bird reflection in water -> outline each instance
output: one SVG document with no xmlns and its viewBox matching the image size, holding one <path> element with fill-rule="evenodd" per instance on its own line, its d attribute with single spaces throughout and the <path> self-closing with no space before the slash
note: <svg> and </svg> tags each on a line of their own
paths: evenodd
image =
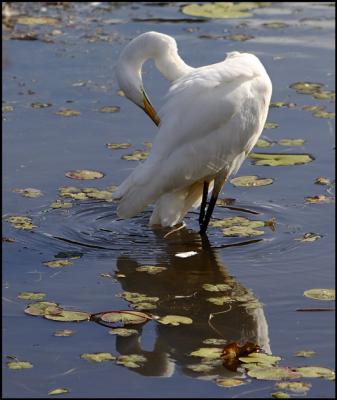
<svg viewBox="0 0 337 400">
<path fill-rule="evenodd" d="M 122 255 L 118 258 L 116 274 L 124 291 L 141 293 L 151 297 L 159 297 L 159 301 L 155 303 L 158 308 L 149 311 L 158 316 L 173 315 L 187 316 L 194 321 L 189 325 L 170 326 L 156 323 L 154 345 L 151 351 L 143 349 L 142 342 L 147 341 L 151 331 L 150 324 L 140 327 L 138 334 L 127 337 L 118 336 L 116 340 L 117 351 L 121 354 L 138 354 L 144 356 L 147 361 L 133 371 L 146 376 L 171 376 L 176 366 L 180 366 L 186 375 L 207 379 L 237 375 L 227 369 L 221 364 L 206 373 L 195 372 L 189 367 L 193 364 L 200 364 L 200 358 L 189 355 L 201 347 L 225 347 L 203 344 L 204 340 L 210 338 L 223 338 L 229 343 L 234 341 L 243 344 L 249 341 L 258 344 L 266 353 L 271 353 L 269 342 L 268 327 L 262 306 L 251 290 L 244 287 L 227 271 L 215 249 L 210 246 L 208 239 L 185 229 L 183 229 L 164 239 L 162 230 L 156 233 L 162 252 L 153 256 L 156 260 L 155 265 L 167 268 L 158 274 L 148 274 L 135 269 L 149 262 L 144 262 L 144 248 L 137 258 L 137 249 L 132 257 Z M 209 292 L 202 287 L 206 284 L 225 284 L 230 287 L 225 292 Z M 213 304 L 206 299 L 224 295 L 230 297 L 229 301 L 222 305 Z M 176 257 L 176 253 L 195 251 L 195 255 L 185 258 Z"/>
</svg>

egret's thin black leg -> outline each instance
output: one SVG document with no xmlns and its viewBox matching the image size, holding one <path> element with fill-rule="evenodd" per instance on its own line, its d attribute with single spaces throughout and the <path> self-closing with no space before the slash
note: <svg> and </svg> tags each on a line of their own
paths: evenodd
<svg viewBox="0 0 337 400">
<path fill-rule="evenodd" d="M 205 180 L 203 187 L 202 201 L 201 203 L 199 217 L 199 222 L 200 228 L 201 228 L 205 215 L 205 211 L 207 202 L 208 190 L 209 186 L 209 182 L 206 182 Z"/>
</svg>

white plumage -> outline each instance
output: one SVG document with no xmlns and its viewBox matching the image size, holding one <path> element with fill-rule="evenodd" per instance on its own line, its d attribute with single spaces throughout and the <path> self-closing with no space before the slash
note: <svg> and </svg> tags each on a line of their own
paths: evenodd
<svg viewBox="0 0 337 400">
<path fill-rule="evenodd" d="M 235 52 L 228 53 L 224 61 L 211 65 L 198 68 L 189 67 L 179 57 L 174 39 L 166 35 L 154 32 L 148 32 L 131 41 L 121 54 L 117 67 L 117 75 L 120 86 L 131 100 L 143 108 L 147 97 L 142 86 L 141 73 L 141 66 L 146 59 L 153 58 L 161 72 L 169 79 L 175 76 L 166 98 L 166 102 L 159 113 L 160 121 L 159 130 L 148 158 L 144 163 L 140 164 L 120 186 L 113 196 L 119 200 L 118 215 L 124 218 L 129 218 L 142 211 L 152 202 L 156 205 L 149 223 L 163 226 L 173 226 L 182 221 L 189 209 L 200 205 L 202 197 L 204 182 L 209 183 L 208 190 L 212 189 L 215 181 L 218 193 L 225 180 L 231 175 L 235 174 L 248 154 L 252 150 L 262 131 L 266 120 L 272 91 L 271 81 L 259 59 L 252 54 Z M 135 56 L 138 50 L 139 56 Z"/>
</svg>

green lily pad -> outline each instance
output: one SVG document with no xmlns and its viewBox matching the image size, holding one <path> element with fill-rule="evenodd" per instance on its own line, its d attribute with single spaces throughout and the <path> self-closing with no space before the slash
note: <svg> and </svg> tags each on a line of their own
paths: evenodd
<svg viewBox="0 0 337 400">
<path fill-rule="evenodd" d="M 56 25 L 60 23 L 60 20 L 56 18 L 45 16 L 38 16 L 34 17 L 26 16 L 21 16 L 17 18 L 17 23 L 25 25 Z"/>
<path fill-rule="evenodd" d="M 269 185 L 273 183 L 273 179 L 271 178 L 260 178 L 257 176 L 242 176 L 231 179 L 230 181 L 234 186 L 239 187 L 245 187 L 262 186 Z"/>
<path fill-rule="evenodd" d="M 105 313 L 101 315 L 101 320 L 105 322 L 112 323 L 122 323 L 123 325 L 134 324 L 141 324 L 148 321 L 150 319 L 151 319 L 148 315 L 140 312 L 126 311 L 119 311 L 117 312 L 111 312 Z"/>
<path fill-rule="evenodd" d="M 165 267 L 154 266 L 148 265 L 144 265 L 146 266 L 141 266 L 136 268 L 136 271 L 141 272 L 145 272 L 149 274 L 154 275 L 168 269 Z"/>
<path fill-rule="evenodd" d="M 66 176 L 69 178 L 80 180 L 86 180 L 99 179 L 105 176 L 104 175 L 102 172 L 90 170 L 76 170 L 72 171 L 69 171 L 65 173 L 65 177 Z"/>
<path fill-rule="evenodd" d="M 203 284 L 202 287 L 204 290 L 213 292 L 217 292 L 226 291 L 231 289 L 231 286 L 227 284 Z"/>
<path fill-rule="evenodd" d="M 189 370 L 190 369 L 195 372 L 202 373 L 207 373 L 211 371 L 214 367 L 215 366 L 199 363 L 201 364 L 190 364 L 186 366 Z"/>
<path fill-rule="evenodd" d="M 213 227 L 219 227 L 223 228 L 235 226 L 249 226 L 255 228 L 265 226 L 264 221 L 256 221 L 250 220 L 247 218 L 238 216 L 236 217 L 228 217 L 221 220 L 212 220 L 209 225 Z"/>
<path fill-rule="evenodd" d="M 81 191 L 81 189 L 71 186 L 64 186 L 59 188 L 59 195 L 62 197 L 70 197 L 70 195 L 78 193 L 82 192 Z"/>
<path fill-rule="evenodd" d="M 301 237 L 293 239 L 299 241 L 304 242 L 312 242 L 320 239 L 323 236 L 310 232 L 306 233 Z"/>
<path fill-rule="evenodd" d="M 104 190 L 98 190 L 96 189 L 95 191 L 87 193 L 86 194 L 87 197 L 99 200 L 104 200 L 108 202 L 112 202 L 112 192 Z"/>
<path fill-rule="evenodd" d="M 56 200 L 56 201 L 50 204 L 50 207 L 54 209 L 59 209 L 59 208 L 63 209 L 67 209 L 72 207 L 73 206 L 72 203 L 68 202 L 64 202 L 59 200 Z"/>
<path fill-rule="evenodd" d="M 28 217 L 20 216 L 12 216 L 5 219 L 8 222 L 16 229 L 30 230 L 37 226 L 32 224 L 32 219 Z"/>
<path fill-rule="evenodd" d="M 197 350 L 190 353 L 190 356 L 199 357 L 207 359 L 219 359 L 221 355 L 223 350 L 222 348 L 214 347 L 207 347 L 203 348 L 203 347 Z"/>
<path fill-rule="evenodd" d="M 315 159 L 311 155 L 307 154 L 293 154 L 271 153 L 250 153 L 249 156 L 253 161 L 251 162 L 255 165 L 276 166 L 284 166 L 297 165 L 306 164 L 313 161 Z"/>
<path fill-rule="evenodd" d="M 90 320 L 90 314 L 83 312 L 62 310 L 62 312 L 57 314 L 45 314 L 44 316 L 46 319 L 64 322 L 69 322 Z"/>
<path fill-rule="evenodd" d="M 147 159 L 149 153 L 145 151 L 139 150 L 135 150 L 133 153 L 125 155 L 124 154 L 121 158 L 125 160 L 134 161 L 138 161 Z"/>
<path fill-rule="evenodd" d="M 107 143 L 106 146 L 108 149 L 125 149 L 131 146 L 131 144 L 129 143 Z"/>
<path fill-rule="evenodd" d="M 301 139 L 282 139 L 278 141 L 278 144 L 284 146 L 303 146 L 305 142 L 305 140 Z"/>
<path fill-rule="evenodd" d="M 99 111 L 101 112 L 108 113 L 115 113 L 120 111 L 120 107 L 116 106 L 104 106 L 102 107 L 101 107 Z"/>
<path fill-rule="evenodd" d="M 144 356 L 136 354 L 130 354 L 128 355 L 124 355 L 118 356 L 116 361 L 117 363 L 118 364 L 123 365 L 129 368 L 136 368 L 140 367 L 142 363 L 146 362 L 147 359 Z"/>
<path fill-rule="evenodd" d="M 63 329 L 65 330 L 58 330 L 53 333 L 53 336 L 60 337 L 66 337 L 73 336 L 75 333 L 75 331 L 67 329 Z"/>
<path fill-rule="evenodd" d="M 289 87 L 295 90 L 296 90 L 296 92 L 303 94 L 312 94 L 320 90 L 320 88 L 324 85 L 320 83 L 306 82 L 298 82 L 291 84 Z"/>
<path fill-rule="evenodd" d="M 314 183 L 320 185 L 329 185 L 331 182 L 328 178 L 320 176 L 315 178 Z"/>
<path fill-rule="evenodd" d="M 41 190 L 32 188 L 26 188 L 24 189 L 13 189 L 13 192 L 19 193 L 23 195 L 24 197 L 35 198 L 42 196 L 43 194 Z"/>
<path fill-rule="evenodd" d="M 193 322 L 193 320 L 191 318 L 183 316 L 175 315 L 169 315 L 162 317 L 157 321 L 165 325 L 170 325 L 177 326 L 181 324 L 192 324 Z"/>
<path fill-rule="evenodd" d="M 323 111 L 324 109 L 324 107 L 315 105 L 306 105 L 301 108 L 304 110 L 314 112 L 319 111 Z"/>
<path fill-rule="evenodd" d="M 268 380 L 295 379 L 301 377 L 301 374 L 286 367 L 275 367 L 269 366 L 267 367 L 258 367 L 248 370 L 247 374 L 251 377 L 253 377 L 257 379 Z"/>
<path fill-rule="evenodd" d="M 32 303 L 28 305 L 24 311 L 26 313 L 30 315 L 37 316 L 41 316 L 45 315 L 47 309 L 54 308 L 58 306 L 58 304 L 51 302 L 45 302 L 41 301 L 43 302 Z"/>
<path fill-rule="evenodd" d="M 27 361 L 9 361 L 11 362 L 7 362 L 6 364 L 8 368 L 13 370 L 22 369 L 28 369 L 33 368 L 33 364 Z"/>
<path fill-rule="evenodd" d="M 54 389 L 53 389 L 49 391 L 48 390 L 48 395 L 57 395 L 62 394 L 69 393 L 69 390 L 65 388 L 58 388 Z"/>
<path fill-rule="evenodd" d="M 274 129 L 280 126 L 276 123 L 270 122 L 266 122 L 264 126 L 264 129 Z"/>
<path fill-rule="evenodd" d="M 281 382 L 276 384 L 276 387 L 280 389 L 283 389 L 291 391 L 291 392 L 300 393 L 308 391 L 311 387 L 311 385 L 310 383 L 302 382 Z"/>
<path fill-rule="evenodd" d="M 331 112 L 319 111 L 315 112 L 314 111 L 313 116 L 317 118 L 332 119 L 335 119 L 335 113 Z"/>
<path fill-rule="evenodd" d="M 335 300 L 335 289 L 310 289 L 308 290 L 307 290 L 303 293 L 306 297 L 318 300 L 326 300 L 328 301 Z"/>
<path fill-rule="evenodd" d="M 229 296 L 222 296 L 220 297 L 212 297 L 207 299 L 207 301 L 217 305 L 221 305 L 232 302 L 234 300 Z"/>
<path fill-rule="evenodd" d="M 100 353 L 83 353 L 81 356 L 81 358 L 89 361 L 98 363 L 107 361 L 111 361 L 116 360 L 116 359 L 117 358 L 110 353 L 106 352 L 102 352 Z"/>
<path fill-rule="evenodd" d="M 119 295 L 119 296 L 128 301 L 132 303 L 136 303 L 147 302 L 151 303 L 156 302 L 159 300 L 159 297 L 149 297 L 144 294 L 136 293 L 138 292 L 130 292 L 126 291 Z"/>
<path fill-rule="evenodd" d="M 295 356 L 300 357 L 310 358 L 314 356 L 316 353 L 315 351 L 307 350 L 300 350 L 302 351 L 298 351 L 294 353 Z"/>
<path fill-rule="evenodd" d="M 316 196 L 311 196 L 305 197 L 305 202 L 308 203 L 314 204 L 318 203 L 322 203 L 329 202 L 331 199 L 331 197 L 324 195 L 314 195 Z"/>
<path fill-rule="evenodd" d="M 335 99 L 335 92 L 333 91 L 324 91 L 320 90 L 313 93 L 312 96 L 317 99 L 321 99 L 326 100 Z"/>
<path fill-rule="evenodd" d="M 51 268 L 61 268 L 67 266 L 73 265 L 73 262 L 72 262 L 67 259 L 56 259 L 58 260 L 46 261 L 48 262 L 43 262 L 43 265 L 47 266 Z"/>
<path fill-rule="evenodd" d="M 329 368 L 313 366 L 306 366 L 304 367 L 300 367 L 295 369 L 296 372 L 300 374 L 301 377 L 308 378 L 316 378 L 321 377 L 330 380 L 334 380 L 335 378 L 335 372 Z"/>
<path fill-rule="evenodd" d="M 218 386 L 227 387 L 234 387 L 239 386 L 246 383 L 246 382 L 240 379 L 232 378 L 217 378 L 215 382 Z"/>
<path fill-rule="evenodd" d="M 200 17 L 213 18 L 243 18 L 248 17 L 252 15 L 249 11 L 256 8 L 265 7 L 269 6 L 272 3 L 244 2 L 239 3 L 223 2 L 218 2 L 216 3 L 208 3 L 200 5 L 196 4 L 189 4 L 183 7 L 181 11 L 187 15 Z"/>
<path fill-rule="evenodd" d="M 126 337 L 128 337 L 135 334 L 138 334 L 138 331 L 134 329 L 118 328 L 113 328 L 115 329 L 111 329 L 108 333 L 112 335 L 116 335 Z"/>
<path fill-rule="evenodd" d="M 46 295 L 45 293 L 29 292 L 22 292 L 16 297 L 23 300 L 42 300 Z"/>
<path fill-rule="evenodd" d="M 274 392 L 271 394 L 273 398 L 290 398 L 290 395 L 284 392 L 280 392 L 281 391 L 277 392 Z"/>
<path fill-rule="evenodd" d="M 289 26 L 289 25 L 283 22 L 280 22 L 277 21 L 273 22 L 263 23 L 262 25 L 267 28 L 274 29 L 284 28 Z"/>
<path fill-rule="evenodd" d="M 206 338 L 208 339 L 204 339 L 203 342 L 204 344 L 217 345 L 223 345 L 227 343 L 227 341 L 226 339 L 214 338 Z"/>
<path fill-rule="evenodd" d="M 281 360 L 281 357 L 269 355 L 264 353 L 258 353 L 254 352 L 247 355 L 249 356 L 246 357 L 239 357 L 239 360 L 245 363 L 257 363 L 261 364 L 272 365 Z"/>
<path fill-rule="evenodd" d="M 70 117 L 79 116 L 81 113 L 78 111 L 70 109 L 61 109 L 55 114 L 66 117 Z"/>
<path fill-rule="evenodd" d="M 262 148 L 267 148 L 272 146 L 273 142 L 272 142 L 268 140 L 263 139 L 259 139 L 255 145 L 255 147 Z"/>
</svg>

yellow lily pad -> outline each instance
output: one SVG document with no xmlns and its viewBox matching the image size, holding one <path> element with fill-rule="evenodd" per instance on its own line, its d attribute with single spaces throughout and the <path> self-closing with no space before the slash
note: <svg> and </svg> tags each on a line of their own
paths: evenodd
<svg viewBox="0 0 337 400">
<path fill-rule="evenodd" d="M 306 82 L 298 82 L 291 84 L 289 87 L 295 90 L 296 90 L 296 92 L 304 94 L 312 94 L 320 90 L 320 88 L 324 85 L 320 83 Z"/>
<path fill-rule="evenodd" d="M 41 300 L 47 295 L 44 293 L 38 292 L 40 293 L 34 292 L 22 292 L 16 297 L 23 300 Z"/>
<path fill-rule="evenodd" d="M 316 177 L 314 181 L 315 184 L 324 185 L 329 185 L 331 182 L 328 178 L 320 176 L 318 177 Z"/>
<path fill-rule="evenodd" d="M 274 129 L 278 127 L 279 125 L 276 123 L 270 122 L 266 122 L 264 126 L 264 129 Z"/>
<path fill-rule="evenodd" d="M 49 391 L 48 390 L 48 395 L 57 395 L 62 394 L 69 393 L 69 390 L 65 388 L 58 388 L 54 389 L 53 389 Z"/>
<path fill-rule="evenodd" d="M 69 178 L 81 180 L 86 180 L 99 179 L 105 176 L 104 175 L 102 172 L 91 170 L 76 170 L 72 171 L 69 171 L 64 174 Z"/>
<path fill-rule="evenodd" d="M 108 333 L 112 335 L 116 335 L 126 337 L 128 337 L 135 334 L 138 334 L 138 331 L 134 329 L 118 328 L 112 328 Z"/>
<path fill-rule="evenodd" d="M 276 387 L 280 389 L 283 389 L 291 391 L 291 392 L 300 393 L 308 391 L 311 387 L 311 385 L 310 383 L 302 382 L 281 382 L 276 384 Z"/>
<path fill-rule="evenodd" d="M 43 262 L 43 265 L 47 266 L 51 268 L 61 268 L 67 266 L 73 265 L 73 262 L 72 262 L 67 259 L 56 259 L 58 260 L 46 261 L 48 262 Z"/>
<path fill-rule="evenodd" d="M 141 266 L 136 268 L 136 271 L 141 272 L 145 272 L 149 274 L 154 275 L 168 269 L 165 267 L 154 266 L 148 265 L 144 265 L 146 266 Z"/>
<path fill-rule="evenodd" d="M 102 107 L 101 107 L 99 111 L 101 112 L 108 113 L 115 113 L 120 111 L 120 107 L 116 106 L 104 106 Z"/>
<path fill-rule="evenodd" d="M 272 142 L 268 140 L 263 139 L 259 139 L 255 145 L 255 147 L 262 148 L 267 148 L 272 146 L 273 142 Z"/>
<path fill-rule="evenodd" d="M 298 351 L 294 353 L 295 356 L 300 357 L 310 358 L 314 356 L 316 353 L 315 351 L 307 350 L 300 350 L 302 351 Z"/>
<path fill-rule="evenodd" d="M 271 396 L 274 398 L 290 398 L 290 395 L 284 392 L 274 392 L 270 394 L 272 395 Z"/>
<path fill-rule="evenodd" d="M 311 289 L 307 290 L 303 293 L 304 295 L 305 296 L 312 299 L 329 301 L 334 300 L 335 300 L 335 289 L 318 289 L 314 288 L 316 289 Z"/>
<path fill-rule="evenodd" d="M 308 203 L 316 204 L 317 203 L 322 203 L 329 202 L 331 199 L 331 197 L 324 195 L 317 195 L 313 196 L 309 196 L 305 198 L 305 202 Z"/>
<path fill-rule="evenodd" d="M 273 22 L 263 23 L 262 25 L 267 28 L 274 29 L 284 28 L 289 26 L 289 25 L 283 22 L 280 22 L 277 21 Z"/>
<path fill-rule="evenodd" d="M 111 354 L 112 353 L 106 352 L 102 352 L 100 353 L 83 353 L 81 356 L 81 358 L 89 361 L 98 363 L 107 361 L 111 361 L 116 360 L 116 357 Z"/>
<path fill-rule="evenodd" d="M 230 181 L 234 186 L 239 187 L 245 187 L 262 186 L 269 185 L 273 183 L 273 179 L 271 178 L 260 178 L 257 176 L 242 176 L 231 179 Z"/>
<path fill-rule="evenodd" d="M 319 118 L 330 119 L 334 119 L 335 117 L 335 113 L 331 112 L 319 111 L 315 112 L 313 114 L 314 117 Z"/>
<path fill-rule="evenodd" d="M 189 369 L 190 369 L 195 372 L 202 373 L 207 373 L 211 371 L 214 367 L 214 366 L 206 364 L 199 363 L 201 364 L 192 364 L 185 366 Z"/>
<path fill-rule="evenodd" d="M 53 336 L 60 337 L 66 337 L 73 336 L 75 333 L 75 331 L 67 329 L 63 329 L 65 330 L 58 330 L 53 333 Z"/>
<path fill-rule="evenodd" d="M 216 297 L 208 298 L 207 301 L 217 305 L 223 305 L 223 304 L 232 302 L 234 300 L 229 296 L 223 296 L 219 297 Z"/>
<path fill-rule="evenodd" d="M 65 108 L 63 109 L 61 109 L 55 114 L 66 117 L 70 117 L 79 116 L 81 113 L 79 111 Z"/>
<path fill-rule="evenodd" d="M 139 150 L 135 150 L 133 153 L 125 155 L 124 154 L 121 158 L 125 160 L 134 161 L 138 161 L 147 159 L 149 153 L 145 151 Z"/>
<path fill-rule="evenodd" d="M 59 188 L 59 195 L 62 197 L 70 197 L 70 195 L 78 193 L 82 192 L 81 191 L 81 189 L 71 186 L 64 186 Z"/>
<path fill-rule="evenodd" d="M 125 149 L 130 147 L 132 145 L 129 143 L 107 143 L 106 146 L 108 149 Z"/>
<path fill-rule="evenodd" d="M 243 18 L 248 17 L 252 15 L 249 11 L 256 8 L 265 7 L 269 6 L 272 3 L 244 2 L 239 3 L 223 2 L 218 2 L 216 3 L 208 3 L 200 5 L 198 4 L 188 4 L 182 8 L 182 12 L 187 15 L 200 17 L 213 18 Z"/>
<path fill-rule="evenodd" d="M 50 204 L 50 207 L 54 209 L 60 209 L 58 208 L 67 209 L 72 207 L 72 203 L 68 202 L 64 202 L 59 200 L 56 200 L 56 201 Z"/>
<path fill-rule="evenodd" d="M 257 363 L 261 364 L 272 365 L 281 360 L 281 357 L 269 355 L 264 353 L 258 353 L 254 352 L 247 355 L 249 356 L 246 357 L 239 357 L 239 360 L 245 363 Z"/>
<path fill-rule="evenodd" d="M 147 360 L 144 356 L 136 354 L 131 354 L 127 355 L 121 355 L 117 357 L 116 363 L 122 365 L 123 365 L 129 368 L 136 368 L 140 367 L 142 363 L 143 363 Z"/>
<path fill-rule="evenodd" d="M 269 366 L 267 367 L 259 367 L 253 368 L 248 370 L 247 374 L 251 377 L 253 377 L 257 379 L 268 380 L 272 380 L 293 379 L 300 378 L 301 374 L 286 367 L 275 367 Z"/>
<path fill-rule="evenodd" d="M 16 229 L 30 230 L 37 226 L 32 224 L 32 219 L 28 217 L 20 216 L 13 216 L 6 218 L 7 223 L 8 222 Z"/>
<path fill-rule="evenodd" d="M 319 111 L 323 111 L 324 109 L 324 107 L 315 105 L 306 105 L 301 108 L 304 110 L 314 112 Z"/>
<path fill-rule="evenodd" d="M 7 362 L 6 364 L 9 369 L 17 370 L 18 369 L 28 369 L 33 368 L 33 364 L 27 361 L 9 361 L 11 362 Z"/>
<path fill-rule="evenodd" d="M 315 159 L 308 154 L 293 154 L 271 153 L 250 153 L 248 158 L 251 158 L 254 165 L 278 166 L 286 166 L 306 164 L 313 161 Z"/>
<path fill-rule="evenodd" d="M 60 23 L 59 19 L 53 17 L 43 16 L 32 17 L 28 16 L 19 16 L 17 20 L 17 23 L 25 25 L 56 25 Z"/>
<path fill-rule="evenodd" d="M 314 233 L 309 232 L 307 233 L 306 233 L 301 237 L 293 239 L 299 241 L 304 242 L 312 242 L 320 239 L 322 236 L 319 235 Z"/>
<path fill-rule="evenodd" d="M 191 318 L 183 316 L 175 315 L 167 315 L 161 318 L 157 321 L 165 325 L 170 325 L 177 326 L 181 324 L 192 324 L 193 322 L 193 320 Z"/>
<path fill-rule="evenodd" d="M 203 284 L 202 287 L 204 290 L 213 292 L 217 292 L 226 291 L 231 289 L 231 286 L 227 284 Z"/>
<path fill-rule="evenodd" d="M 328 91 L 320 90 L 313 93 L 312 96 L 317 99 L 321 99 L 326 100 L 335 99 L 335 92 L 333 91 Z"/>
<path fill-rule="evenodd" d="M 316 378 L 321 377 L 330 380 L 334 380 L 335 378 L 335 372 L 329 368 L 313 366 L 306 366 L 304 367 L 300 367 L 295 369 L 296 372 L 300 374 L 301 377 L 308 378 Z"/>
<path fill-rule="evenodd" d="M 90 320 L 90 314 L 83 312 L 62 310 L 62 312 L 57 314 L 45 314 L 44 316 L 46 319 L 64 322 L 69 322 Z"/>
<path fill-rule="evenodd" d="M 240 379 L 232 378 L 217 378 L 215 382 L 218 386 L 227 387 L 234 387 L 239 386 L 246 383 L 246 382 Z"/>
<path fill-rule="evenodd" d="M 305 140 L 301 139 L 282 139 L 278 141 L 278 144 L 284 146 L 303 146 L 305 142 Z"/>
<path fill-rule="evenodd" d="M 24 197 L 35 198 L 42 196 L 43 194 L 41 190 L 32 188 L 26 188 L 24 189 L 13 189 L 13 192 L 19 193 L 23 195 Z"/>
<path fill-rule="evenodd" d="M 105 313 L 101 315 L 101 320 L 105 322 L 112 323 L 122 323 L 123 325 L 134 324 L 141 324 L 151 319 L 148 315 L 140 312 L 126 311 L 120 311 L 118 312 L 111 312 Z"/>
<path fill-rule="evenodd" d="M 223 228 L 235 226 L 249 226 L 254 228 L 261 227 L 265 225 L 264 221 L 259 221 L 249 220 L 248 218 L 242 217 L 236 216 L 238 217 L 228 217 L 221 220 L 212 220 L 209 225 L 213 227 L 219 227 Z"/>
<path fill-rule="evenodd" d="M 104 200 L 108 202 L 112 202 L 112 192 L 105 190 L 95 190 L 95 191 L 87 193 L 86 194 L 87 197 L 99 200 Z"/>
<path fill-rule="evenodd" d="M 24 311 L 26 313 L 30 315 L 37 316 L 41 316 L 45 315 L 47 309 L 49 308 L 53 308 L 59 306 L 55 303 L 51 302 L 45 302 L 41 301 L 43 302 L 32 303 L 28 305 Z"/>
<path fill-rule="evenodd" d="M 202 347 L 197 350 L 190 353 L 191 356 L 204 358 L 207 359 L 220 359 L 223 349 L 222 348 L 214 347 Z"/>
</svg>

